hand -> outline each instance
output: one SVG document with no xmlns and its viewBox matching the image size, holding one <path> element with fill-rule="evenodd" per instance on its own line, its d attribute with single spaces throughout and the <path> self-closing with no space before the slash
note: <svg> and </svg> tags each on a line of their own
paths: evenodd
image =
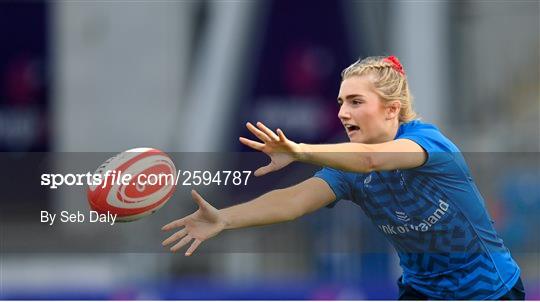
<svg viewBox="0 0 540 302">
<path fill-rule="evenodd" d="M 298 159 L 300 155 L 300 145 L 286 138 L 285 134 L 279 129 L 277 129 L 277 134 L 275 133 L 260 122 L 257 123 L 257 127 L 248 122 L 246 126 L 250 132 L 260 139 L 263 143 L 258 142 L 242 137 L 239 138 L 241 143 L 249 147 L 258 151 L 262 151 L 270 157 L 271 161 L 269 164 L 256 170 L 254 173 L 255 176 L 261 176 L 271 172 L 276 171 L 288 165 Z"/>
<path fill-rule="evenodd" d="M 194 190 L 192 190 L 191 195 L 200 208 L 197 211 L 183 218 L 173 221 L 162 227 L 162 231 L 168 231 L 176 228 L 183 227 L 183 228 L 172 235 L 162 242 L 162 246 L 167 246 L 174 242 L 179 241 L 169 249 L 174 253 L 194 239 L 193 242 L 185 254 L 186 256 L 190 256 L 204 240 L 211 238 L 221 232 L 225 227 L 226 223 L 219 211 L 205 200 Z"/>
</svg>

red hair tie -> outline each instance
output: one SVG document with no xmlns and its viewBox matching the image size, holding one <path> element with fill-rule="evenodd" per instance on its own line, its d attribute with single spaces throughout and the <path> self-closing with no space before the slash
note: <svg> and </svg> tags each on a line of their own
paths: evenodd
<svg viewBox="0 0 540 302">
<path fill-rule="evenodd" d="M 397 57 L 393 56 L 386 57 L 383 61 L 391 63 L 393 68 L 403 75 L 405 74 L 403 67 Z"/>
</svg>

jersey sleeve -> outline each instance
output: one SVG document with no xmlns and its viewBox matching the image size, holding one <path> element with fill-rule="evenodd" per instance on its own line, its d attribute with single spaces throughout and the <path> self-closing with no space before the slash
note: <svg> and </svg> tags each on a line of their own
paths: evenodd
<svg viewBox="0 0 540 302">
<path fill-rule="evenodd" d="M 337 202 L 343 199 L 351 200 L 351 187 L 344 172 L 333 168 L 324 167 L 324 168 L 315 173 L 314 177 L 320 178 L 326 182 L 330 187 L 334 193 L 336 197 L 335 201 L 326 207 L 331 208 L 335 206 Z"/>
<path fill-rule="evenodd" d="M 422 147 L 427 154 L 427 158 L 426 163 L 415 169 L 424 172 L 428 172 L 439 173 L 444 171 L 448 172 L 447 165 L 455 160 L 455 157 L 459 152 L 456 146 L 436 128 L 432 127 L 420 127 L 417 129 L 412 129 L 397 137 L 397 139 L 408 139 L 413 141 Z"/>
</svg>

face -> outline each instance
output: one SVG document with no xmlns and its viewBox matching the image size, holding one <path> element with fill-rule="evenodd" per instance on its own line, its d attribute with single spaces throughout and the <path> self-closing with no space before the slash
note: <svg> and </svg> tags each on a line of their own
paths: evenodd
<svg viewBox="0 0 540 302">
<path fill-rule="evenodd" d="M 368 76 L 353 76 L 342 81 L 339 92 L 338 101 L 340 108 L 338 116 L 344 127 L 351 142 L 362 143 L 381 143 L 393 139 L 390 135 L 389 128 L 389 120 L 394 117 L 389 111 L 382 98 L 377 94 L 374 86 Z"/>
</svg>

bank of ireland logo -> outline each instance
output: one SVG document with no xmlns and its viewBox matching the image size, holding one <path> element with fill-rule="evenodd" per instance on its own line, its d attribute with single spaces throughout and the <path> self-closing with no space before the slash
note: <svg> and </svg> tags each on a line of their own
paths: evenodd
<svg viewBox="0 0 540 302">
<path fill-rule="evenodd" d="M 406 222 L 410 221 L 410 217 L 408 217 L 408 215 L 404 212 L 399 211 L 395 211 L 396 217 L 400 220 L 404 222 Z"/>
</svg>

